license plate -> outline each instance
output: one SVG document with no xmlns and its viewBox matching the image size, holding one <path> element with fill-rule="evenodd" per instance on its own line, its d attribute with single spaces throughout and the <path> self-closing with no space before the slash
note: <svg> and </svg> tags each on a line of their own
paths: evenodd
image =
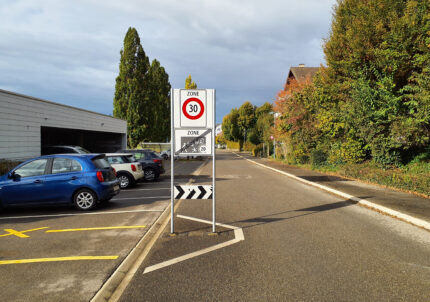
<svg viewBox="0 0 430 302">
<path fill-rule="evenodd" d="M 120 189 L 119 185 L 115 185 L 114 187 L 114 191 L 116 191 L 120 190 Z"/>
</svg>

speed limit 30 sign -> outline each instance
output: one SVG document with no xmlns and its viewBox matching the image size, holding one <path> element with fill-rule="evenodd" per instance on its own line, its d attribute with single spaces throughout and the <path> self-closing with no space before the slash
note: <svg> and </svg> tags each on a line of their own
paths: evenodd
<svg viewBox="0 0 430 302">
<path fill-rule="evenodd" d="M 206 90 L 180 90 L 180 127 L 192 127 L 207 128 L 207 101 Z"/>
</svg>

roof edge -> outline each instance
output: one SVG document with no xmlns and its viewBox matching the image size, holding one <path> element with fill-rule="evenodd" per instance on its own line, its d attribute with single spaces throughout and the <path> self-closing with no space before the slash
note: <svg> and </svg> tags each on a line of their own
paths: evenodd
<svg viewBox="0 0 430 302">
<path fill-rule="evenodd" d="M 50 101 L 39 98 L 26 95 L 2 89 L 0 89 L 0 93 L 4 93 L 12 95 L 26 98 L 46 103 L 54 105 L 62 106 L 64 107 L 82 111 L 102 116 L 111 118 L 116 120 L 125 121 L 127 120 L 120 119 L 106 114 L 104 114 L 93 111 L 88 110 L 63 104 Z"/>
</svg>

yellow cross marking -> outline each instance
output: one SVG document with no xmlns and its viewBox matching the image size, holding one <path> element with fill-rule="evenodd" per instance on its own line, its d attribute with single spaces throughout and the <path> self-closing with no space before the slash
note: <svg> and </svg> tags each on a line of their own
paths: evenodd
<svg viewBox="0 0 430 302">
<path fill-rule="evenodd" d="M 33 263 L 48 262 L 69 261 L 90 260 L 115 260 L 119 257 L 117 256 L 74 256 L 70 257 L 66 257 L 46 258 L 24 259 L 10 260 L 4 260 L 0 261 L 0 265 L 13 264 Z"/>
<path fill-rule="evenodd" d="M 4 237 L 12 235 L 16 236 L 20 238 L 26 238 L 30 237 L 30 236 L 23 234 L 25 233 L 39 230 L 49 228 L 47 227 L 43 227 L 39 228 L 31 229 L 29 230 L 19 231 L 12 229 L 5 229 L 3 230 L 9 233 L 7 234 L 0 235 L 0 237 Z"/>
</svg>

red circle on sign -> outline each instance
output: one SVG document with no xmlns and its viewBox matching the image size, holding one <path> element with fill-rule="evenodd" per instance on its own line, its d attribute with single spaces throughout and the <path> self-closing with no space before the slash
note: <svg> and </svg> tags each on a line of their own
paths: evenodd
<svg viewBox="0 0 430 302">
<path fill-rule="evenodd" d="M 204 107 L 203 103 L 200 99 L 196 98 L 188 98 L 184 103 L 182 107 L 182 111 L 185 116 L 189 119 L 194 120 L 198 119 L 203 115 L 204 111 Z M 196 102 L 198 103 L 200 107 L 200 111 L 197 115 L 193 116 L 192 116 L 187 112 L 186 107 L 190 102 Z"/>
</svg>

